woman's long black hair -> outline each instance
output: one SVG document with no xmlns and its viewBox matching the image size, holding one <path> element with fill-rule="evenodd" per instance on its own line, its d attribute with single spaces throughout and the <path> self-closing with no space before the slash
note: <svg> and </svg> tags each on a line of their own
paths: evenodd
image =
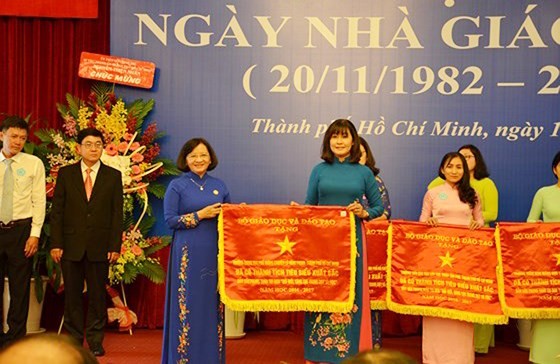
<svg viewBox="0 0 560 364">
<path fill-rule="evenodd" d="M 460 181 L 456 184 L 458 191 L 460 200 L 465 203 L 469 205 L 472 210 L 477 202 L 477 196 L 475 191 L 470 185 L 470 174 L 468 169 L 468 165 L 464 156 L 457 152 L 448 152 L 443 158 L 441 162 L 439 167 L 438 174 L 441 178 L 445 180 L 445 176 L 442 171 L 445 167 L 452 159 L 457 158 L 461 160 L 463 167 L 464 172 L 462 177 Z"/>
</svg>

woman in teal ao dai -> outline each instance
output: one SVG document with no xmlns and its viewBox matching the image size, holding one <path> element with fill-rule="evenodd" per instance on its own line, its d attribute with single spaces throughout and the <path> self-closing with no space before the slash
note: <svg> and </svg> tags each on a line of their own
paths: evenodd
<svg viewBox="0 0 560 364">
<path fill-rule="evenodd" d="M 338 119 L 329 126 L 324 137 L 321 157 L 324 161 L 312 169 L 305 203 L 311 205 L 333 205 L 344 206 L 356 215 L 356 242 L 357 246 L 356 293 L 353 309 L 347 313 L 305 313 L 304 346 L 306 363 L 339 363 L 363 350 L 371 349 L 372 345 L 369 293 L 367 286 L 367 267 L 364 267 L 364 240 L 362 236 L 361 219 L 370 219 L 381 215 L 384 211 L 375 177 L 369 168 L 359 164 L 360 156 L 360 141 L 354 125 L 348 120 Z M 370 206 L 366 208 L 360 203 L 365 195 Z"/>
<path fill-rule="evenodd" d="M 217 217 L 221 208 L 221 204 L 230 202 L 228 189 L 222 181 L 207 174 L 207 171 L 215 168 L 218 162 L 215 154 L 208 142 L 200 137 L 187 141 L 180 151 L 177 162 L 178 167 L 186 173 L 171 182 L 164 197 L 164 215 L 166 223 L 173 231 L 173 236 L 168 267 L 161 364 L 189 363 L 220 364 L 225 363 L 225 343 L 223 306 L 220 302 L 217 290 Z"/>
<path fill-rule="evenodd" d="M 533 334 L 531 344 L 530 355 L 529 359 L 532 363 L 539 364 L 555 364 L 560 363 L 560 319 L 534 320 L 532 330 Z M 540 188 L 535 195 L 527 221 L 532 222 L 540 221 L 547 222 L 560 222 L 560 151 L 553 157 L 552 170 L 557 180 L 556 184 Z"/>
</svg>

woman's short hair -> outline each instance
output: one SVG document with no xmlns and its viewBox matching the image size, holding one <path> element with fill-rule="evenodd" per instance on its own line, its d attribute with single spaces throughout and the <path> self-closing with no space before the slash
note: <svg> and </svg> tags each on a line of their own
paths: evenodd
<svg viewBox="0 0 560 364">
<path fill-rule="evenodd" d="M 340 133 L 349 132 L 352 138 L 352 146 L 350 152 L 350 162 L 355 163 L 359 162 L 361 153 L 360 150 L 360 146 L 359 137 L 356 129 L 352 122 L 346 119 L 337 119 L 329 125 L 323 139 L 321 155 L 321 159 L 329 163 L 333 163 L 335 156 L 330 147 L 330 140 L 332 136 Z"/>
<path fill-rule="evenodd" d="M 555 175 L 558 180 L 559 176 L 554 171 L 560 162 L 560 151 L 558 151 L 554 157 L 552 163 L 553 174 Z"/>
<path fill-rule="evenodd" d="M 363 146 L 366 153 L 366 158 L 365 165 L 370 168 L 370 169 L 373 173 L 375 177 L 376 176 L 380 173 L 380 169 L 376 166 L 376 162 L 372 152 L 366 140 L 362 137 L 360 137 L 360 142 L 362 146 Z"/>
<path fill-rule="evenodd" d="M 178 169 L 184 172 L 189 172 L 190 170 L 186 162 L 186 158 L 197 146 L 201 144 L 205 145 L 208 150 L 210 157 L 210 164 L 208 168 L 208 171 L 215 169 L 218 164 L 218 160 L 216 155 L 213 149 L 208 141 L 203 138 L 193 138 L 187 141 L 182 147 L 177 158 L 177 165 Z"/>
<path fill-rule="evenodd" d="M 485 161 L 479 149 L 475 146 L 471 144 L 461 146 L 458 150 L 458 152 L 464 149 L 468 149 L 473 155 L 475 159 L 474 178 L 478 180 L 489 177 L 490 175 L 487 168 Z"/>
</svg>

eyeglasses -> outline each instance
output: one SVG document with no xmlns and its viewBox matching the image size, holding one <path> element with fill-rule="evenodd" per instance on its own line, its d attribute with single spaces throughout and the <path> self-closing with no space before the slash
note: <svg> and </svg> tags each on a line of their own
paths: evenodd
<svg viewBox="0 0 560 364">
<path fill-rule="evenodd" d="M 463 155 L 463 157 L 467 160 L 474 158 L 475 158 L 474 155 Z"/>
<path fill-rule="evenodd" d="M 198 155 L 191 155 L 187 156 L 187 159 L 193 161 L 199 159 L 206 160 L 210 159 L 210 156 L 207 154 L 202 154 Z"/>
<path fill-rule="evenodd" d="M 93 143 L 91 142 L 87 142 L 83 144 L 80 144 L 87 149 L 92 149 L 94 148 L 99 149 L 103 148 L 103 143 L 101 142 L 97 142 Z"/>
</svg>

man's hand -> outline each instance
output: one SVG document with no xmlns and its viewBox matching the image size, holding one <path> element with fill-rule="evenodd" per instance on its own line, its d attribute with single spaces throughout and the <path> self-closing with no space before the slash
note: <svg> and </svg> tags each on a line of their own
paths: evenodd
<svg viewBox="0 0 560 364">
<path fill-rule="evenodd" d="M 26 258 L 28 258 L 32 256 L 37 252 L 39 243 L 39 239 L 38 237 L 30 236 L 27 240 L 25 245 L 24 252 Z"/>
<path fill-rule="evenodd" d="M 108 259 L 109 263 L 115 263 L 119 257 L 121 255 L 117 252 L 108 252 Z"/>
<path fill-rule="evenodd" d="M 63 249 L 55 248 L 56 249 L 51 249 L 50 253 L 52 258 L 55 263 L 60 263 L 63 253 Z"/>
</svg>

